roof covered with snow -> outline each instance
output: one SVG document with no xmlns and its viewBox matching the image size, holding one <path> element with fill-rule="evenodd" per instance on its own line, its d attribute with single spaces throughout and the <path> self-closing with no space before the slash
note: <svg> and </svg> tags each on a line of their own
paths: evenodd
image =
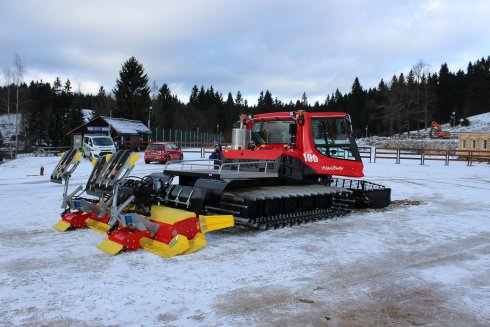
<svg viewBox="0 0 490 327">
<path fill-rule="evenodd" d="M 140 121 L 121 118 L 108 117 L 104 116 L 99 116 L 80 126 L 67 133 L 67 134 L 82 133 L 89 128 L 98 128 L 98 132 L 103 131 L 107 132 L 107 126 L 104 124 L 110 125 L 110 128 L 118 134 L 121 135 L 132 135 L 147 134 L 151 134 L 151 130 Z"/>
<path fill-rule="evenodd" d="M 140 121 L 131 120 L 120 118 L 101 116 L 100 118 L 104 120 L 115 130 L 120 134 L 151 134 L 151 130 Z"/>
</svg>

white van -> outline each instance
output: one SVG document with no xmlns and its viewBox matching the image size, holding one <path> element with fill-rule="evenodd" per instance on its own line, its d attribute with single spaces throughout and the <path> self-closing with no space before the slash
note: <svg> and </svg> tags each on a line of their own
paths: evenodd
<svg viewBox="0 0 490 327">
<path fill-rule="evenodd" d="M 91 160 L 95 158 L 100 158 L 108 154 L 114 154 L 116 151 L 116 147 L 112 138 L 108 136 L 95 135 L 93 136 L 84 136 L 82 148 L 84 157 L 88 157 Z"/>
</svg>

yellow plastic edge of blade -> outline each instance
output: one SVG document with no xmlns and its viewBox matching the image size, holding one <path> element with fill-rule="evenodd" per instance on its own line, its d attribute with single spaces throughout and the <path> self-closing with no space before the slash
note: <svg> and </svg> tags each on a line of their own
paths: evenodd
<svg viewBox="0 0 490 327">
<path fill-rule="evenodd" d="M 207 243 L 205 236 L 203 233 L 197 233 L 192 240 L 189 240 L 189 249 L 184 252 L 183 254 L 190 254 L 199 250 L 205 247 Z"/>
<path fill-rule="evenodd" d="M 139 159 L 140 155 L 139 153 L 134 153 L 132 154 L 131 155 L 129 161 L 131 167 L 133 167 L 138 159 Z"/>
<path fill-rule="evenodd" d="M 140 244 L 142 248 L 148 251 L 164 258 L 170 258 L 176 255 L 184 253 L 189 247 L 189 242 L 186 236 L 182 235 L 176 235 L 169 244 L 167 244 L 148 238 L 144 237 L 140 239 Z"/>
<path fill-rule="evenodd" d="M 116 255 L 117 254 L 123 250 L 123 246 L 120 244 L 110 240 L 106 240 L 101 243 L 97 245 L 97 248 L 103 251 L 112 256 Z"/>
<path fill-rule="evenodd" d="M 81 151 L 77 151 L 77 153 L 75 155 L 75 161 L 78 162 L 79 162 L 82 156 L 82 152 Z"/>
<path fill-rule="evenodd" d="M 109 230 L 109 225 L 105 223 L 89 218 L 85 220 L 87 227 L 88 227 L 93 230 L 94 230 L 103 234 L 107 234 L 108 228 Z"/>
<path fill-rule="evenodd" d="M 199 216 L 199 220 L 201 228 L 202 233 L 204 233 L 204 234 L 208 232 L 226 228 L 233 227 L 234 225 L 234 216 L 232 215 L 217 215 L 215 216 Z"/>
<path fill-rule="evenodd" d="M 51 227 L 61 232 L 64 232 L 68 230 L 71 226 L 71 224 L 65 221 L 61 220 L 60 220 Z"/>
</svg>

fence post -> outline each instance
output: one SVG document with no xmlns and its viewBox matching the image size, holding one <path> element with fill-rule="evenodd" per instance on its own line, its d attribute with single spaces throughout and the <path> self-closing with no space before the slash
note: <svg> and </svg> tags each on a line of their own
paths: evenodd
<svg viewBox="0 0 490 327">
<path fill-rule="evenodd" d="M 397 148 L 397 153 L 396 164 L 400 164 L 400 148 Z"/>
<path fill-rule="evenodd" d="M 468 166 L 472 166 L 473 156 L 473 151 L 469 151 L 469 159 Z"/>
<path fill-rule="evenodd" d="M 451 150 L 447 149 L 446 152 L 446 160 L 445 165 L 449 165 L 449 151 Z"/>
<path fill-rule="evenodd" d="M 424 165 L 425 155 L 425 149 L 422 149 L 421 152 L 421 161 L 420 165 Z"/>
<path fill-rule="evenodd" d="M 376 163 L 377 152 L 377 148 L 375 146 L 374 148 L 374 163 Z"/>
</svg>

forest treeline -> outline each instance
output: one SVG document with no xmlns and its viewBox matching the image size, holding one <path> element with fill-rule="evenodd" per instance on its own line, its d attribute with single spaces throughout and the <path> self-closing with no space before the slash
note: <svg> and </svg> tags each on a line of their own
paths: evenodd
<svg viewBox="0 0 490 327">
<path fill-rule="evenodd" d="M 151 128 L 170 128 L 214 133 L 218 130 L 226 139 L 230 139 L 232 126 L 241 113 L 253 114 L 266 112 L 302 110 L 315 111 L 342 111 L 351 115 L 356 136 L 368 135 L 388 135 L 426 128 L 433 119 L 441 123 L 451 122 L 457 124 L 465 117 L 490 111 L 490 56 L 469 63 L 466 71 L 451 72 L 446 63 L 442 64 L 438 72 L 431 72 L 428 66 L 421 62 L 415 64 L 409 72 L 395 75 L 388 81 L 381 80 L 377 86 L 365 89 L 358 78 L 354 79 L 350 92 L 343 94 L 338 90 L 326 96 L 325 102 L 309 103 L 306 93 L 296 101 L 283 102 L 273 96 L 270 90 L 259 92 L 257 104 L 249 105 L 240 92 L 224 94 L 210 86 L 206 87 L 194 85 L 186 103 L 176 96 L 166 83 L 159 87 L 155 85 L 150 89 L 149 80 L 142 64 L 133 56 L 122 64 L 119 77 L 113 90 L 107 92 L 102 86 L 95 95 L 73 91 L 70 79 L 63 82 L 58 77 L 52 84 L 44 81 L 32 81 L 28 83 L 8 83 L 0 88 L 0 113 L 22 112 L 24 119 L 18 136 L 31 145 L 47 144 L 55 146 L 70 144 L 66 133 L 83 123 L 82 107 L 92 109 L 94 117 L 101 115 L 140 120 L 146 124 L 150 115 Z"/>
</svg>

